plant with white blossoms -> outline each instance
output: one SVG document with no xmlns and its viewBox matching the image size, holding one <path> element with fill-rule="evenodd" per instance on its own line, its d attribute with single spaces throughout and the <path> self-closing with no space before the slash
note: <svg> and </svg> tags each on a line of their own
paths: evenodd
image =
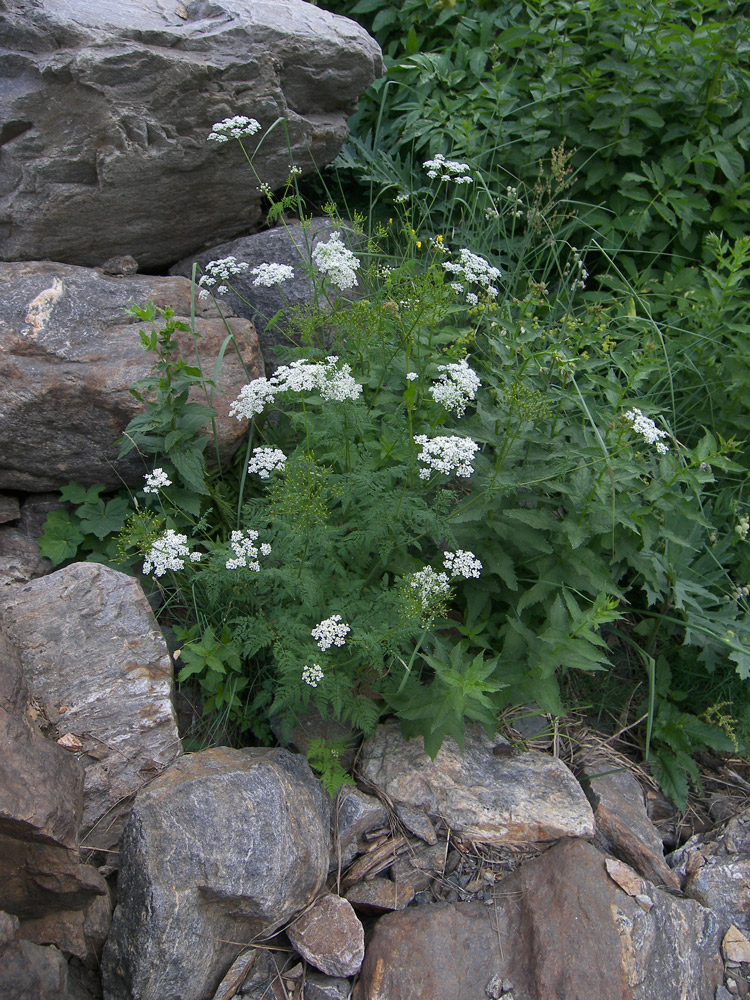
<svg viewBox="0 0 750 1000">
<path fill-rule="evenodd" d="M 253 453 L 248 465 L 248 473 L 257 473 L 261 479 L 269 479 L 271 472 L 278 471 L 282 471 L 286 465 L 286 456 L 280 449 L 268 447 L 258 447 L 253 450 Z"/>
<path fill-rule="evenodd" d="M 268 556 L 272 550 L 270 544 L 263 542 L 260 546 L 256 545 L 259 536 L 258 532 L 251 529 L 244 530 L 236 530 L 231 533 L 230 545 L 235 555 L 225 562 L 226 569 L 233 570 L 240 568 L 246 568 L 254 572 L 260 572 L 259 556 Z"/>
<path fill-rule="evenodd" d="M 327 243 L 318 243 L 312 253 L 312 259 L 318 270 L 330 280 L 332 284 L 341 290 L 345 290 L 354 287 L 357 283 L 357 277 L 356 272 L 360 265 L 358 258 L 343 244 L 339 231 L 335 231 L 331 235 Z"/>
<path fill-rule="evenodd" d="M 482 564 L 471 551 L 458 549 L 456 552 L 445 551 L 444 556 L 444 567 L 454 576 L 459 576 L 466 579 L 475 578 L 479 578 L 482 568 Z"/>
<path fill-rule="evenodd" d="M 351 632 L 350 626 L 342 621 L 341 615 L 336 614 L 322 621 L 312 629 L 311 634 L 316 641 L 321 651 L 325 651 L 332 645 L 340 647 L 345 645 L 346 640 L 345 636 Z"/>
<path fill-rule="evenodd" d="M 473 458 L 479 447 L 472 439 L 451 435 L 440 435 L 430 439 L 425 435 L 414 435 L 414 442 L 422 448 L 417 460 L 425 464 L 425 468 L 421 469 L 418 476 L 422 479 L 429 479 L 433 470 L 449 475 L 454 471 L 458 477 L 470 477 L 474 471 L 472 464 Z"/>
<path fill-rule="evenodd" d="M 422 166 L 427 172 L 427 176 L 432 179 L 438 179 L 442 182 L 450 181 L 458 185 L 473 183 L 473 178 L 469 176 L 470 166 L 462 162 L 447 159 L 439 152 L 433 159 L 423 162 Z"/>
<path fill-rule="evenodd" d="M 146 484 L 143 488 L 143 493 L 158 493 L 160 489 L 172 485 L 172 482 L 161 467 L 156 467 L 152 473 L 144 475 Z"/>
<path fill-rule="evenodd" d="M 229 289 L 225 282 L 229 282 L 232 277 L 244 273 L 250 266 L 245 262 L 238 262 L 235 256 L 230 256 L 212 261 L 206 264 L 203 274 L 199 280 L 199 298 L 205 299 L 211 294 L 224 295 Z"/>
<path fill-rule="evenodd" d="M 256 119 L 237 115 L 223 120 L 213 125 L 211 133 L 207 137 L 209 141 L 224 143 L 234 139 L 240 139 L 245 136 L 252 136 L 260 130 L 260 124 Z"/>
<path fill-rule="evenodd" d="M 242 387 L 238 397 L 230 406 L 229 414 L 239 419 L 249 419 L 262 412 L 266 405 L 274 402 L 277 394 L 288 392 L 307 392 L 318 390 L 323 400 L 356 400 L 362 392 L 362 386 L 353 379 L 349 363 L 338 366 L 338 356 L 327 356 L 325 362 L 307 362 L 299 359 L 288 366 L 280 366 L 270 379 L 262 377 Z"/>
<path fill-rule="evenodd" d="M 442 264 L 443 268 L 450 273 L 458 276 L 462 280 L 451 283 L 451 287 L 459 294 L 464 290 L 463 281 L 470 285 L 475 285 L 490 298 L 497 298 L 498 290 L 494 283 L 501 275 L 500 269 L 492 265 L 484 258 L 464 248 L 459 251 L 459 261 L 447 261 Z M 479 300 L 474 292 L 468 292 L 467 298 L 472 306 Z"/>
<path fill-rule="evenodd" d="M 302 681 L 311 687 L 316 688 L 323 679 L 324 677 L 324 673 L 321 667 L 317 662 L 310 665 L 305 665 L 302 672 Z"/>
<path fill-rule="evenodd" d="M 653 420 L 645 416 L 639 408 L 633 408 L 624 414 L 625 418 L 631 425 L 634 431 L 638 433 L 645 439 L 647 443 L 655 445 L 656 451 L 661 454 L 666 454 L 669 450 L 668 446 L 661 440 L 669 436 L 666 432 L 657 427 Z"/>
<path fill-rule="evenodd" d="M 294 269 L 289 265 L 278 263 L 263 263 L 251 269 L 251 273 L 254 277 L 253 285 L 261 287 L 272 287 L 294 278 Z"/>
<path fill-rule="evenodd" d="M 436 602 L 450 594 L 449 577 L 443 572 L 437 572 L 428 565 L 421 570 L 412 573 L 408 578 L 409 586 L 416 591 L 424 610 L 428 610 L 435 606 Z"/>
<path fill-rule="evenodd" d="M 187 536 L 176 532 L 172 529 L 167 529 L 153 542 L 146 553 L 143 565 L 143 573 L 148 576 L 153 570 L 154 576 L 159 577 L 163 576 L 167 570 L 177 571 L 184 569 L 185 559 L 195 562 L 201 561 L 201 553 L 190 551 L 187 544 Z"/>
<path fill-rule="evenodd" d="M 442 373 L 438 382 L 433 383 L 429 391 L 435 401 L 441 403 L 447 410 L 456 412 L 459 417 L 464 414 L 467 403 L 475 399 L 476 393 L 481 386 L 481 380 L 469 366 L 466 358 L 457 362 L 437 366 Z"/>
</svg>

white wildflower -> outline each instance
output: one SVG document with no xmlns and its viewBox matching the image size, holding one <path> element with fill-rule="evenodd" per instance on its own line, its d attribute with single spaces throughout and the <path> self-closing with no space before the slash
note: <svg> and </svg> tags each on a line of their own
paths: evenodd
<svg viewBox="0 0 750 1000">
<path fill-rule="evenodd" d="M 250 266 L 245 262 L 239 262 L 233 255 L 212 261 L 205 265 L 204 272 L 198 283 L 200 289 L 199 297 L 205 298 L 209 293 L 223 295 L 229 290 L 226 284 L 232 277 L 244 273 Z"/>
<path fill-rule="evenodd" d="M 458 185 L 465 184 L 471 184 L 474 180 L 468 175 L 471 169 L 468 164 L 453 160 L 447 160 L 443 154 L 439 153 L 433 159 L 425 161 L 422 165 L 427 172 L 427 176 L 432 179 L 438 179 L 442 182 L 452 182 Z"/>
<path fill-rule="evenodd" d="M 233 570 L 240 568 L 246 568 L 254 572 L 260 572 L 259 556 L 271 554 L 271 546 L 264 542 L 260 547 L 256 544 L 258 539 L 258 532 L 250 528 L 244 531 L 238 530 L 231 532 L 230 545 L 234 555 L 225 562 L 226 569 Z"/>
<path fill-rule="evenodd" d="M 435 605 L 436 601 L 450 593 L 449 577 L 443 572 L 437 572 L 427 565 L 423 570 L 414 572 L 407 578 L 411 587 L 417 591 L 423 609 L 427 610 Z"/>
<path fill-rule="evenodd" d="M 354 287 L 357 283 L 357 277 L 356 272 L 360 265 L 358 258 L 342 243 L 340 236 L 340 231 L 332 233 L 327 243 L 318 243 L 312 253 L 312 259 L 317 268 L 328 277 L 332 284 L 342 290 Z"/>
<path fill-rule="evenodd" d="M 143 565 L 143 572 L 146 576 L 153 571 L 155 577 L 162 577 L 167 570 L 177 571 L 183 569 L 185 559 L 189 558 L 193 561 L 199 561 L 200 553 L 191 553 L 187 544 L 187 536 L 176 532 L 172 529 L 167 529 L 152 544 L 146 554 Z"/>
<path fill-rule="evenodd" d="M 284 470 L 286 463 L 286 457 L 280 449 L 268 447 L 258 447 L 253 450 L 253 453 L 248 465 L 248 473 L 257 473 L 261 479 L 269 479 L 271 472 Z"/>
<path fill-rule="evenodd" d="M 466 300 L 469 306 L 473 308 L 478 304 L 479 300 L 477 294 L 472 292 L 468 292 L 466 296 Z"/>
<path fill-rule="evenodd" d="M 312 637 L 316 640 L 317 644 L 322 651 L 326 651 L 331 645 L 342 646 L 346 643 L 345 637 L 351 630 L 349 625 L 342 622 L 341 615 L 336 614 L 320 622 L 311 632 Z"/>
<path fill-rule="evenodd" d="M 230 406 L 229 415 L 234 416 L 239 420 L 244 419 L 249 419 L 262 412 L 268 402 L 274 402 L 275 396 L 275 388 L 266 377 L 261 377 L 243 386 L 238 397 Z"/>
<path fill-rule="evenodd" d="M 299 166 L 292 164 L 289 168 L 289 179 L 291 180 L 293 177 L 301 175 L 303 171 Z"/>
<path fill-rule="evenodd" d="M 404 203 L 408 201 L 410 197 L 409 193 L 401 192 L 395 196 L 394 202 L 399 203 Z"/>
<path fill-rule="evenodd" d="M 143 493 L 158 493 L 160 488 L 171 486 L 172 482 L 162 468 L 154 468 L 153 472 L 144 476 L 146 483 L 143 489 Z"/>
<path fill-rule="evenodd" d="M 447 410 L 456 412 L 459 417 L 464 413 L 468 402 L 475 399 L 477 390 L 481 387 L 480 379 L 469 366 L 465 358 L 457 362 L 438 366 L 438 370 L 442 372 L 439 381 L 432 384 L 429 390 L 435 401 L 441 403 Z"/>
<path fill-rule="evenodd" d="M 302 681 L 315 689 L 324 678 L 324 673 L 320 665 L 316 663 L 309 665 L 305 665 L 302 672 Z"/>
<path fill-rule="evenodd" d="M 243 116 L 235 116 L 214 124 L 207 140 L 223 143 L 233 139 L 239 139 L 245 136 L 251 136 L 260 130 L 260 124 L 256 119 Z"/>
<path fill-rule="evenodd" d="M 471 551 L 458 549 L 456 552 L 444 552 L 444 566 L 450 572 L 452 576 L 460 576 L 467 579 L 472 578 L 479 578 L 482 567 L 482 563 L 474 555 Z"/>
<path fill-rule="evenodd" d="M 417 459 L 427 467 L 420 470 L 419 476 L 423 479 L 430 479 L 430 469 L 449 475 L 455 470 L 457 476 L 468 477 L 472 475 L 474 471 L 472 464 L 474 454 L 479 450 L 479 446 L 469 438 L 447 435 L 428 439 L 426 435 L 414 435 L 414 440 L 422 449 Z"/>
<path fill-rule="evenodd" d="M 272 287 L 290 279 L 294 277 L 294 271 L 292 267 L 286 264 L 274 263 L 263 263 L 251 270 L 251 273 L 254 277 L 253 286 Z"/>
<path fill-rule="evenodd" d="M 408 381 L 413 381 L 417 380 L 419 376 L 417 372 L 414 372 L 410 371 L 405 376 Z"/>
<path fill-rule="evenodd" d="M 625 419 L 631 423 L 632 428 L 644 438 L 647 443 L 655 445 L 657 452 L 661 454 L 666 454 L 669 450 L 667 446 L 661 439 L 668 437 L 668 433 L 658 428 L 654 421 L 643 415 L 640 409 L 634 408 L 625 413 Z"/>
</svg>

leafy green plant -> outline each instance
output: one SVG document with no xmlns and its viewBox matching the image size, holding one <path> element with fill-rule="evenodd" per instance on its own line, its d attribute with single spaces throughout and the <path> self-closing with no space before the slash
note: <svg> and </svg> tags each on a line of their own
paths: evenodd
<svg viewBox="0 0 750 1000">
<path fill-rule="evenodd" d="M 106 488 L 103 484 L 88 487 L 72 482 L 61 490 L 61 501 L 68 506 L 50 512 L 45 523 L 44 531 L 39 540 L 40 553 L 58 567 L 75 559 L 115 564 L 118 558 L 117 535 L 124 525 L 131 509 L 129 496 L 119 494 L 108 500 L 101 497 Z"/>
</svg>

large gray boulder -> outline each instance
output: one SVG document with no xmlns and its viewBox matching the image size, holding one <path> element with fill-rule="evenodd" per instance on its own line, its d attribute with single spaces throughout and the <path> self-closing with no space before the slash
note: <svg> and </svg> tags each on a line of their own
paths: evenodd
<svg viewBox="0 0 750 1000">
<path fill-rule="evenodd" d="M 120 461 L 118 443 L 129 421 L 144 409 L 130 392 L 131 384 L 150 373 L 155 355 L 143 351 L 138 331 L 149 327 L 126 313 L 130 306 L 152 300 L 157 307 L 172 309 L 176 317 L 189 324 L 191 312 L 191 283 L 183 277 L 131 276 L 114 278 L 97 270 L 44 261 L 0 263 L 0 488 L 35 491 L 58 489 L 73 480 L 89 485 L 100 482 L 118 489 L 123 484 L 142 487 L 144 474 L 160 462 L 139 456 L 136 449 Z M 181 356 L 193 364 L 198 349 L 204 374 L 212 378 L 230 327 L 236 346 L 224 350 L 213 398 L 220 455 L 226 461 L 243 438 L 247 428 L 229 415 L 229 406 L 246 382 L 264 373 L 254 327 L 246 318 L 221 319 L 212 303 L 199 302 L 195 322 L 197 346 L 190 333 L 176 334 Z M 205 403 L 207 397 L 196 388 L 189 398 Z M 212 445 L 206 450 L 209 460 L 214 451 Z"/>
<path fill-rule="evenodd" d="M 330 803 L 304 760 L 281 749 L 241 749 L 218 748 L 182 758 L 138 795 L 121 844 L 122 867 L 118 883 L 118 903 L 103 958 L 104 1000 L 168 1000 L 203 1000 L 213 993 L 239 952 L 261 932 L 280 926 L 319 894 L 328 870 Z"/>
<path fill-rule="evenodd" d="M 16 646 L 31 693 L 45 709 L 59 737 L 73 737 L 84 772 L 81 847 L 115 850 L 135 793 L 182 752 L 172 702 L 172 667 L 168 650 L 145 595 L 138 581 L 104 565 L 86 562 L 73 564 L 19 588 L 5 588 L 0 604 L 4 625 Z M 81 769 L 61 748 L 50 742 L 47 755 L 59 754 L 69 768 Z M 49 795 L 58 794 L 51 765 L 48 769 Z M 73 800 L 69 793 L 62 801 Z"/>
<path fill-rule="evenodd" d="M 257 180 L 236 143 L 220 145 L 206 141 L 213 123 L 238 114 L 258 119 L 264 131 L 284 117 L 264 142 L 254 162 L 260 179 L 275 189 L 289 177 L 290 158 L 307 173 L 334 160 L 347 135 L 346 121 L 361 94 L 382 71 L 381 49 L 358 24 L 300 0 L 187 0 L 155 3 L 148 0 L 5 0 L 0 15 L 0 39 L 8 51 L 0 71 L 0 144 L 0 260 L 46 259 L 95 266 L 115 254 L 132 254 L 144 268 L 170 264 L 199 247 L 256 229 L 263 210 Z M 262 132 L 247 142 L 251 154 Z"/>
</svg>

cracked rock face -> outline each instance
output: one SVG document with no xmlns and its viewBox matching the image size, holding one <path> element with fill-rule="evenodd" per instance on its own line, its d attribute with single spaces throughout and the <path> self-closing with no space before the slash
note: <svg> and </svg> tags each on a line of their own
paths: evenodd
<svg viewBox="0 0 750 1000">
<path fill-rule="evenodd" d="M 48 259 L 95 267 L 114 255 L 132 255 L 144 269 L 170 264 L 200 247 L 252 231 L 262 216 L 262 195 L 237 143 L 206 142 L 213 123 L 237 114 L 257 118 L 264 131 L 283 116 L 294 161 L 306 173 L 333 160 L 347 136 L 346 120 L 360 95 L 382 71 L 381 50 L 359 25 L 300 0 L 186 0 L 182 3 L 141 0 L 5 0 L 0 15 L 0 45 L 5 51 L 0 78 L 0 260 Z M 290 161 L 285 129 L 277 126 L 264 143 L 254 163 L 260 177 L 274 189 L 287 181 Z M 254 153 L 256 140 L 248 139 L 248 153 Z"/>
</svg>

